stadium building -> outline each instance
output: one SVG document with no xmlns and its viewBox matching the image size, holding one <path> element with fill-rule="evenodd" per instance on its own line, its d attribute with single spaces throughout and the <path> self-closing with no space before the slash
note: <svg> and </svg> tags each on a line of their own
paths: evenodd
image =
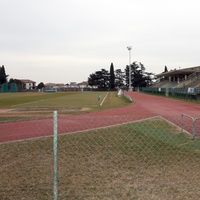
<svg viewBox="0 0 200 200">
<path fill-rule="evenodd" d="M 176 69 L 161 73 L 156 75 L 157 79 L 156 83 L 147 88 L 142 88 L 142 91 L 147 92 L 157 93 L 164 94 L 167 96 L 180 96 L 185 98 L 189 98 L 200 99 L 200 66 L 195 66 L 197 67 L 193 67 L 182 69 Z"/>
</svg>

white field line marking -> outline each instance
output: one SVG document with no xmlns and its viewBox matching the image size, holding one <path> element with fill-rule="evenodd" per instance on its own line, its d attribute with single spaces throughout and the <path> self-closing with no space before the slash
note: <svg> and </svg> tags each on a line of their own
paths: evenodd
<svg viewBox="0 0 200 200">
<path fill-rule="evenodd" d="M 43 100 L 36 100 L 38 101 L 33 101 L 20 104 L 13 105 L 12 107 L 16 107 L 19 106 L 33 103 L 38 102 L 45 101 Z"/>
<path fill-rule="evenodd" d="M 124 94 L 124 97 L 131 101 L 132 103 L 133 101 L 132 99 L 129 95 L 125 94 Z"/>
<path fill-rule="evenodd" d="M 102 106 L 109 93 L 108 91 L 106 95 L 99 106 Z"/>
</svg>

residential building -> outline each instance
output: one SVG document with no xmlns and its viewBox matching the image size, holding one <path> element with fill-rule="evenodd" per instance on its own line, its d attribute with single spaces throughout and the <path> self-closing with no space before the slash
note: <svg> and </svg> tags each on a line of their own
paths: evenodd
<svg viewBox="0 0 200 200">
<path fill-rule="evenodd" d="M 35 88 L 36 86 L 36 82 L 28 79 L 20 79 L 20 81 L 24 83 L 25 87 L 24 89 L 29 90 L 31 90 Z"/>
</svg>

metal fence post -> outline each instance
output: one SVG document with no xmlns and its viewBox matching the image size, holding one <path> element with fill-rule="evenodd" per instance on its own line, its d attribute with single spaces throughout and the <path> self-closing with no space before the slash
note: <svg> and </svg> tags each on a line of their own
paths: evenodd
<svg viewBox="0 0 200 200">
<path fill-rule="evenodd" d="M 200 118 L 195 118 L 194 121 L 194 127 L 195 127 L 193 131 L 194 131 L 193 134 L 193 139 L 195 139 L 196 135 L 196 121 L 199 120 L 200 120 Z"/>
<path fill-rule="evenodd" d="M 57 200 L 58 198 L 58 142 L 57 137 L 58 139 L 57 135 L 58 131 L 58 120 L 57 111 L 54 111 L 53 124 L 54 135 L 53 140 L 54 157 L 54 200 Z"/>
</svg>

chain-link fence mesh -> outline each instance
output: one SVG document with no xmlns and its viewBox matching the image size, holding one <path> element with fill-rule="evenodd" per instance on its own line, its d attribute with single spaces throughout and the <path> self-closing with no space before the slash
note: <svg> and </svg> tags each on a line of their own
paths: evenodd
<svg viewBox="0 0 200 200">
<path fill-rule="evenodd" d="M 200 175 L 199 169 L 200 163 L 200 142 L 199 138 L 200 120 L 196 120 L 196 136 L 193 140 L 192 133 L 193 127 L 191 119 L 186 119 L 179 116 L 142 116 L 138 115 L 106 116 L 97 116 L 81 115 L 66 116 L 58 115 L 57 122 L 53 116 L 46 116 L 45 119 L 31 119 L 23 121 L 0 123 L 0 180 L 0 199 L 55 199 L 55 191 L 58 199 L 173 199 L 200 199 L 200 191 L 199 187 Z M 55 138 L 55 126 L 57 126 L 58 139 Z"/>
</svg>

